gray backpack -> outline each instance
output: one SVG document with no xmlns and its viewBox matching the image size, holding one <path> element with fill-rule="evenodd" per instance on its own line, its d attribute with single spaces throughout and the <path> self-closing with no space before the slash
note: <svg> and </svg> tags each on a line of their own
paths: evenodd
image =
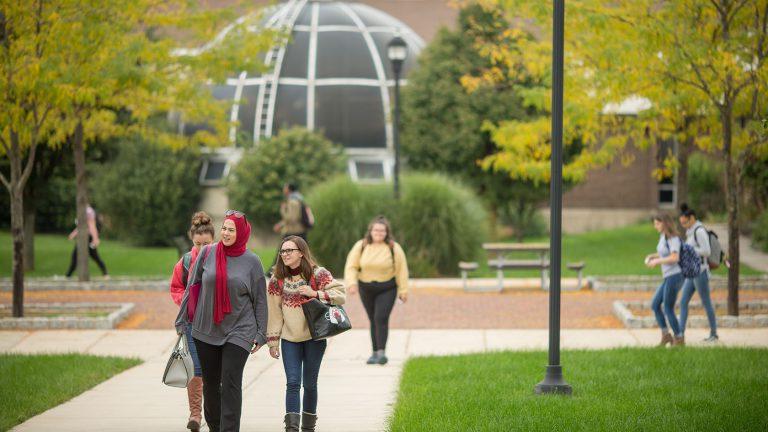
<svg viewBox="0 0 768 432">
<path fill-rule="evenodd" d="M 707 234 L 710 246 L 711 253 L 707 259 L 707 263 L 710 269 L 713 270 L 717 269 L 723 262 L 725 258 L 725 254 L 719 241 L 717 234 L 711 230 L 707 230 L 704 226 L 700 226 L 695 229 L 704 229 Z M 699 243 L 694 230 L 694 239 L 698 247 Z"/>
</svg>

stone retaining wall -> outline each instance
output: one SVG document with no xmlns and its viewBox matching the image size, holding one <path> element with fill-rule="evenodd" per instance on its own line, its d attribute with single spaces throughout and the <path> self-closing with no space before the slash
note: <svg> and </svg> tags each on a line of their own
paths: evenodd
<svg viewBox="0 0 768 432">
<path fill-rule="evenodd" d="M 130 314 L 134 307 L 134 303 L 29 303 L 24 305 L 26 310 L 37 308 L 42 309 L 55 309 L 65 311 L 79 309 L 114 309 L 107 317 L 82 317 L 72 316 L 48 318 L 44 317 L 0 318 L 0 330 L 29 330 L 52 329 L 113 329 Z M 12 309 L 12 305 L 0 304 L 0 309 Z"/>
</svg>

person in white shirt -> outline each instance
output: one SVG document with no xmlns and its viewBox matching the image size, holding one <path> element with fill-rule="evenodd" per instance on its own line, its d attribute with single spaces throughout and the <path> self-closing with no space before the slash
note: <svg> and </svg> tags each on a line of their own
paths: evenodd
<svg viewBox="0 0 768 432">
<path fill-rule="evenodd" d="M 710 328 L 710 335 L 703 341 L 708 342 L 717 342 L 719 338 L 717 332 L 717 325 L 715 312 L 711 298 L 709 285 L 710 271 L 707 259 L 711 253 L 711 248 L 708 234 L 706 229 L 698 219 L 694 210 L 690 208 L 684 202 L 681 206 L 679 218 L 680 223 L 686 230 L 686 243 L 692 246 L 701 259 L 701 272 L 695 277 L 686 279 L 683 285 L 680 306 L 680 322 L 681 332 L 685 332 L 690 302 L 694 291 L 698 292 L 707 316 Z"/>
</svg>

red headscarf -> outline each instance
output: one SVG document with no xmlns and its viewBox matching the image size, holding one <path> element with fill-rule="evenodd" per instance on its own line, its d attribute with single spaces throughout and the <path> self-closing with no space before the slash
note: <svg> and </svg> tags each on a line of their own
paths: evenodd
<svg viewBox="0 0 768 432">
<path fill-rule="evenodd" d="M 231 312 L 231 307 L 229 295 L 227 287 L 227 256 L 241 256 L 247 249 L 247 242 L 250 237 L 251 227 L 244 214 L 237 212 L 233 214 L 225 216 L 225 220 L 231 220 L 235 223 L 236 231 L 236 241 L 230 246 L 225 246 L 222 241 L 218 242 L 216 250 L 216 284 L 214 298 L 214 322 L 219 325 L 224 318 L 224 315 Z"/>
</svg>

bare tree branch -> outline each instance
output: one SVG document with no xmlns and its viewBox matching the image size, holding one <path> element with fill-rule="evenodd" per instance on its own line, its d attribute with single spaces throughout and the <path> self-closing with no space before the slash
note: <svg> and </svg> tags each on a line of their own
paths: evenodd
<svg viewBox="0 0 768 432">
<path fill-rule="evenodd" d="M 6 178 L 4 174 L 1 171 L 0 174 L 0 180 L 7 189 L 8 189 L 9 193 L 11 192 L 11 186 L 9 182 Z"/>
</svg>

